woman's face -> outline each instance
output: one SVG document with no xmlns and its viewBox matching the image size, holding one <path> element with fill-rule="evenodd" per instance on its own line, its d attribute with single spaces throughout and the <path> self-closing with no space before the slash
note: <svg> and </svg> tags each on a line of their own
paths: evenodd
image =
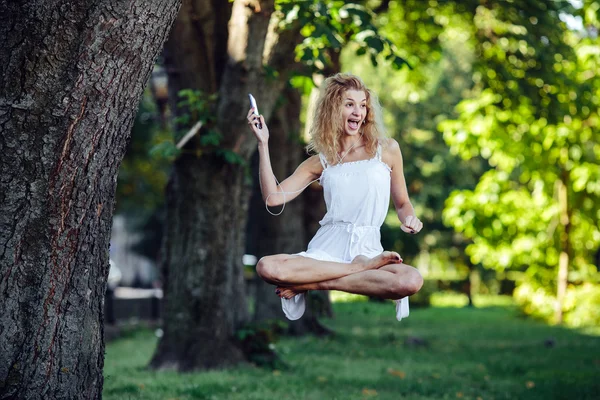
<svg viewBox="0 0 600 400">
<path fill-rule="evenodd" d="M 367 105 L 366 94 L 364 91 L 354 90 L 347 90 L 343 96 L 343 116 L 344 130 L 347 135 L 355 135 L 359 134 L 359 130 L 367 114 Z"/>
</svg>

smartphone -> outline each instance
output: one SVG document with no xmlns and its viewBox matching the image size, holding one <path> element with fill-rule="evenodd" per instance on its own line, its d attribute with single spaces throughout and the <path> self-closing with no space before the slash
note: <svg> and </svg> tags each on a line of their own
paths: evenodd
<svg viewBox="0 0 600 400">
<path fill-rule="evenodd" d="M 249 99 L 251 107 L 254 108 L 254 113 L 257 117 L 258 116 L 260 115 L 258 111 L 256 101 L 252 94 L 248 94 Z M 258 124 L 254 124 L 260 129 L 262 129 L 262 127 L 260 123 L 256 123 Z"/>
</svg>

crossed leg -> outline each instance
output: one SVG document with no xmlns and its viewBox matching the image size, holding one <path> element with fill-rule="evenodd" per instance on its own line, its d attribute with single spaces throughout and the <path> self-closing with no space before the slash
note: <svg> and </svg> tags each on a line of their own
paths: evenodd
<svg viewBox="0 0 600 400">
<path fill-rule="evenodd" d="M 384 252 L 380 255 L 370 259 L 364 256 L 358 256 L 349 264 L 321 261 L 301 256 L 279 255 L 263 257 L 257 265 L 257 273 L 267 282 L 277 285 L 280 297 L 289 298 L 308 290 L 339 290 L 357 294 L 380 297 L 388 299 L 399 299 L 417 293 L 423 283 L 423 279 L 418 271 L 414 267 L 404 264 L 396 252 Z"/>
</svg>

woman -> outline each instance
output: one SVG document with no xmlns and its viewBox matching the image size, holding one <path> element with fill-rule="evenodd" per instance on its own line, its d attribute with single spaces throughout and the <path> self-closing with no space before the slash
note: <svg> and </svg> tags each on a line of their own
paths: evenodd
<svg viewBox="0 0 600 400">
<path fill-rule="evenodd" d="M 311 130 L 311 140 L 308 149 L 318 153 L 302 163 L 291 176 L 278 185 L 270 163 L 268 147 L 269 132 L 263 117 L 255 115 L 252 107 L 248 114 L 248 121 L 257 139 L 260 158 L 259 175 L 262 194 L 267 206 L 277 206 L 293 199 L 313 181 L 318 180 L 323 187 L 327 210 L 325 217 L 320 222 L 321 227 L 309 244 L 307 251 L 292 255 L 282 254 L 263 257 L 257 264 L 257 273 L 267 282 L 276 286 L 276 293 L 282 300 L 282 308 L 288 319 L 299 319 L 305 311 L 305 292 L 309 290 L 335 290 L 396 300 L 396 319 L 408 316 L 408 297 L 420 289 L 423 281 L 419 271 L 405 263 L 396 252 L 383 251 L 380 241 L 380 228 L 387 214 L 391 195 L 404 232 L 417 234 L 424 224 L 417 218 L 410 202 L 404 177 L 402 156 L 398 143 L 393 139 L 384 138 L 380 107 L 376 98 L 358 77 L 348 74 L 338 74 L 325 80 L 316 108 Z"/>
</svg>

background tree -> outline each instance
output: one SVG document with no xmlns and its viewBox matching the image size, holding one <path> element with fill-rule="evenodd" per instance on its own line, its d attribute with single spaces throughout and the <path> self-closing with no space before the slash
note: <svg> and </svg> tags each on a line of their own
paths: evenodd
<svg viewBox="0 0 600 400">
<path fill-rule="evenodd" d="M 456 192 L 449 199 L 444 219 L 474 241 L 466 249 L 473 262 L 501 271 L 514 270 L 523 272 L 518 295 L 526 303 L 529 313 L 535 309 L 540 314 L 561 323 L 568 282 L 598 281 L 598 274 L 592 264 L 593 253 L 599 246 L 598 207 L 598 121 L 598 63 L 597 36 L 570 30 L 562 19 L 580 13 L 597 23 L 598 1 L 586 2 L 579 12 L 568 2 L 517 1 L 510 4 L 483 4 L 471 10 L 475 29 L 474 43 L 478 56 L 473 76 L 476 84 L 470 96 L 458 106 L 459 118 L 441 125 L 449 145 L 465 159 L 481 154 L 493 168 L 486 172 L 474 190 Z M 578 303 L 586 308 L 595 301 L 593 295 Z M 554 309 L 547 300 L 556 299 Z"/>
<path fill-rule="evenodd" d="M 473 267 L 463 253 L 467 240 L 442 222 L 443 203 L 455 188 L 473 189 L 486 166 L 480 157 L 466 162 L 451 152 L 436 126 L 442 121 L 459 115 L 452 109 L 474 85 L 471 78 L 475 52 L 469 41 L 472 23 L 464 18 L 465 6 L 460 2 L 446 2 L 436 6 L 429 2 L 415 1 L 389 2 L 388 9 L 376 19 L 381 31 L 395 46 L 411 65 L 410 69 L 394 70 L 384 65 L 384 57 L 378 57 L 378 66 L 356 57 L 352 47 L 345 50 L 342 56 L 342 64 L 345 69 L 357 72 L 378 95 L 384 110 L 385 125 L 389 135 L 399 140 L 405 159 L 405 172 L 411 198 L 417 213 L 427 226 L 422 235 L 412 236 L 402 232 L 395 212 L 392 208 L 382 228 L 382 240 L 384 247 L 398 251 L 426 277 L 425 287 L 411 299 L 414 304 L 427 304 L 431 293 L 438 290 L 438 280 L 458 281 L 461 290 L 469 294 L 469 272 Z"/>
<path fill-rule="evenodd" d="M 563 249 L 571 249 L 562 232 L 573 228 L 558 225 L 558 192 L 554 194 L 557 202 L 527 203 L 522 199 L 515 200 L 526 219 L 514 216 L 513 221 L 531 221 L 537 226 L 526 234 L 527 248 L 520 248 L 524 242 L 506 233 L 507 223 L 498 229 L 494 238 L 490 239 L 491 188 L 480 183 L 481 189 L 466 202 L 463 196 L 473 190 L 482 173 L 489 169 L 498 170 L 498 157 L 517 166 L 509 179 L 521 181 L 507 190 L 514 196 L 516 186 L 529 192 L 533 186 L 522 185 L 535 168 L 555 169 L 555 156 L 541 162 L 533 156 L 531 147 L 554 146 L 557 152 L 575 155 L 567 162 L 579 178 L 573 190 L 584 195 L 577 195 L 574 210 L 587 210 L 575 246 L 581 247 L 580 256 L 563 251 L 563 272 L 567 259 L 583 261 L 571 274 L 572 294 L 566 296 L 566 307 L 572 315 L 570 321 L 591 321 L 593 305 L 599 297 L 591 282 L 598 281 L 591 255 L 597 248 L 593 209 L 597 201 L 595 193 L 597 163 L 590 128 L 598 120 L 593 112 L 597 99 L 594 77 L 598 71 L 596 51 L 598 2 L 588 0 L 581 9 L 574 9 L 569 2 L 554 2 L 549 8 L 542 2 L 507 4 L 482 4 L 478 1 L 442 2 L 393 1 L 388 4 L 389 10 L 377 19 L 388 37 L 407 57 L 414 69 L 410 71 L 392 72 L 380 67 L 376 71 L 364 63 L 357 63 L 349 51 L 342 58 L 343 65 L 367 77 L 368 84 L 379 92 L 386 112 L 386 126 L 395 134 L 401 133 L 400 141 L 407 158 L 406 173 L 412 198 L 428 227 L 426 234 L 417 242 L 400 234 L 394 214 L 387 220 L 381 235 L 386 247 L 396 249 L 406 256 L 418 254 L 417 265 L 430 277 L 440 277 L 439 273 L 454 264 L 460 277 L 472 262 L 478 272 L 481 265 L 489 267 L 501 259 L 505 266 L 489 268 L 500 277 L 506 276 L 505 269 L 522 271 L 519 297 L 529 311 L 542 308 L 547 317 L 552 314 L 552 291 L 565 293 L 566 281 L 564 272 L 561 286 L 555 284 L 559 255 L 552 250 L 546 251 L 547 244 L 538 247 L 546 265 L 529 265 L 525 258 L 515 262 L 506 253 L 527 255 L 534 244 L 547 233 L 537 234 L 548 226 L 556 234 L 554 246 L 562 240 Z M 540 128 L 529 122 L 532 107 L 544 118 L 551 114 L 553 118 L 574 120 L 568 141 L 574 146 L 567 153 L 564 144 L 548 139 L 542 145 Z M 458 188 L 463 190 L 446 209 L 447 220 L 457 231 L 442 226 L 440 212 L 449 193 Z M 560 20 L 577 16 L 581 16 L 588 33 L 568 30 Z M 515 126 L 525 130 L 531 127 L 538 132 L 532 142 L 511 133 Z M 439 126 L 451 146 L 449 150 L 438 132 L 439 122 L 460 117 L 461 124 L 444 123 Z M 464 258 L 462 250 L 471 239 L 480 244 L 468 247 L 469 260 Z M 554 181 L 550 180 L 545 185 L 552 198 Z M 487 99 L 498 106 L 488 109 L 483 97 L 493 95 Z M 562 221 L 573 220 L 564 206 Z M 587 114 L 575 118 L 575 106 Z M 519 177 L 523 170 L 523 163 L 530 171 Z M 454 106 L 463 100 L 462 106 L 453 110 Z M 498 180 L 486 179 L 487 185 Z M 508 274 L 512 279 L 520 275 Z"/>
<path fill-rule="evenodd" d="M 118 167 L 124 153 L 137 107 L 154 61 L 166 38 L 179 6 L 178 1 L 134 1 L 123 3 L 100 1 L 93 4 L 65 0 L 48 2 L 0 2 L 0 39 L 3 44 L 0 54 L 0 149 L 3 153 L 0 170 L 0 248 L 0 309 L 0 398 L 100 398 L 102 393 L 104 352 L 103 329 L 103 302 L 108 271 L 108 249 Z"/>
<path fill-rule="evenodd" d="M 192 140 L 175 161 L 167 190 L 166 224 L 162 263 L 166 292 L 164 308 L 164 332 L 151 363 L 154 368 L 173 368 L 182 370 L 230 365 L 243 360 L 244 356 L 234 337 L 235 330 L 249 320 L 246 293 L 241 262 L 244 248 L 244 236 L 249 188 L 246 182 L 246 164 L 255 149 L 256 142 L 248 128 L 245 117 L 248 109 L 248 92 L 256 95 L 260 112 L 269 120 L 285 80 L 274 77 L 271 71 L 280 71 L 299 40 L 297 30 L 282 31 L 276 28 L 280 14 L 275 13 L 274 1 L 252 1 L 216 2 L 191 0 L 185 1 L 165 49 L 165 65 L 168 73 L 171 109 L 179 118 L 180 128 L 193 107 L 205 118 L 205 126 L 198 137 Z M 197 99 L 183 108 L 177 106 L 180 91 L 185 89 L 197 91 Z"/>
</svg>

